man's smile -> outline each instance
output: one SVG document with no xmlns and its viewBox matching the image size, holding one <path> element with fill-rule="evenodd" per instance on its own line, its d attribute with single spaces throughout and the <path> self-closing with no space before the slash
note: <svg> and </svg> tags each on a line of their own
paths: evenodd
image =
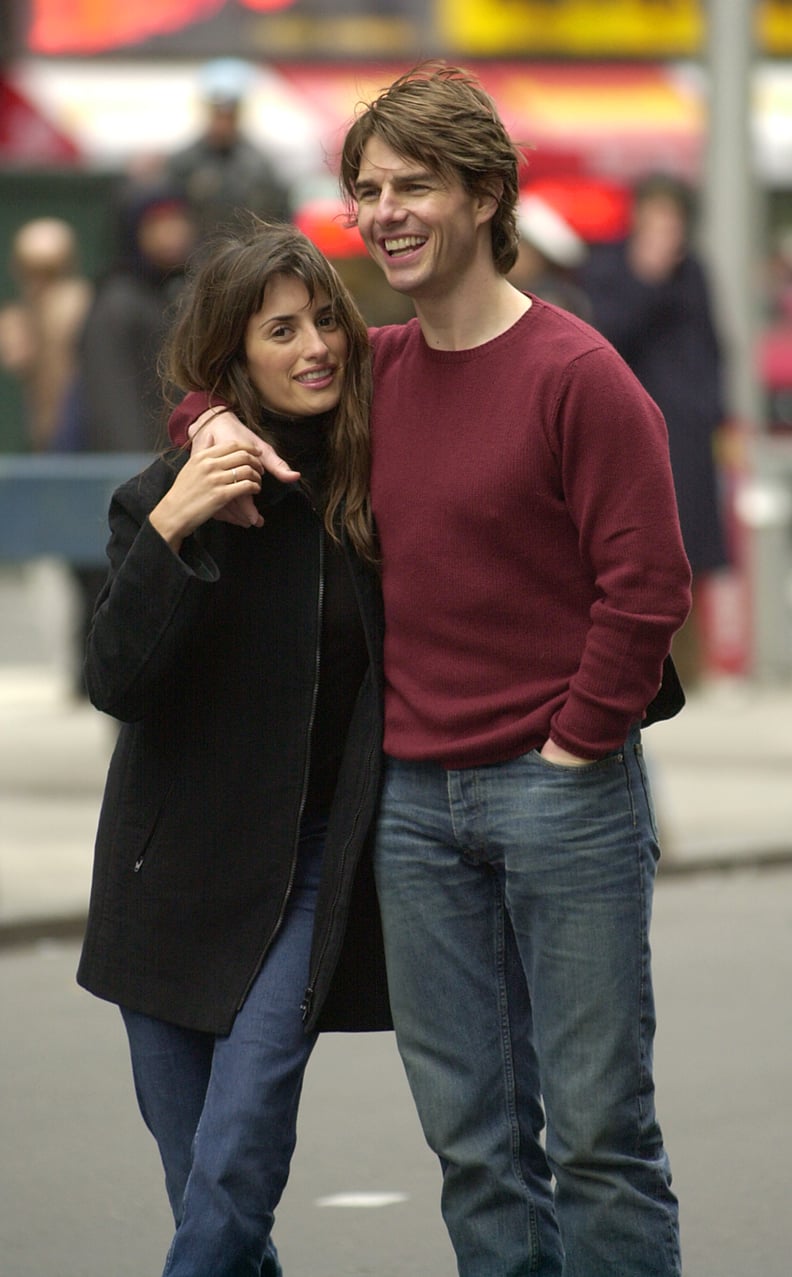
<svg viewBox="0 0 792 1277">
<path fill-rule="evenodd" d="M 416 235 L 403 235 L 396 237 L 387 237 L 382 242 L 386 253 L 391 257 L 403 256 L 421 247 L 426 243 L 427 237 Z"/>
</svg>

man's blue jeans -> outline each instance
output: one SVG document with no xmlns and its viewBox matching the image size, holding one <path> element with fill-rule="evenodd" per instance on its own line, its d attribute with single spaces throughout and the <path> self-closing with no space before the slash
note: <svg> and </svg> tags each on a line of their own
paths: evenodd
<svg viewBox="0 0 792 1277">
<path fill-rule="evenodd" d="M 136 1091 L 141 1112 L 159 1147 L 176 1230 L 162 1277 L 280 1277 L 281 1269 L 271 1235 L 274 1213 L 286 1183 L 296 1139 L 296 1118 L 304 1071 L 317 1036 L 304 1033 L 300 1005 L 306 985 L 324 838 L 324 824 L 303 833 L 291 899 L 281 928 L 227 1038 L 191 1031 L 121 1008 L 130 1044 Z"/>
<path fill-rule="evenodd" d="M 578 768 L 550 764 L 535 751 L 503 764 L 448 771 L 433 763 L 388 760 L 375 862 L 397 1039 L 426 1138 L 440 1158 L 443 1174 L 442 1206 L 462 1277 L 674 1277 L 680 1272 L 677 1205 L 654 1106 L 652 1048 L 655 1025 L 648 937 L 657 854 L 656 831 L 638 731 L 621 752 Z M 546 1149 L 539 1140 L 546 1116 Z"/>
</svg>

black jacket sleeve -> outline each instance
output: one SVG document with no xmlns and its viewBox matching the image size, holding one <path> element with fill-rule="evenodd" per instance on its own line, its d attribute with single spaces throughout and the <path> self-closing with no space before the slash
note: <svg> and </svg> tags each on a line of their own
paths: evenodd
<svg viewBox="0 0 792 1277">
<path fill-rule="evenodd" d="M 123 485 L 113 496 L 109 517 L 111 533 L 107 552 L 111 567 L 97 603 L 86 646 L 85 679 L 91 702 L 99 709 L 125 722 L 140 719 L 152 695 L 168 681 L 211 601 L 212 585 L 220 577 L 216 563 L 202 548 L 197 537 L 186 538 L 180 555 L 175 554 L 150 523 L 148 515 L 173 481 L 173 471 L 160 460 L 140 476 Z"/>
</svg>

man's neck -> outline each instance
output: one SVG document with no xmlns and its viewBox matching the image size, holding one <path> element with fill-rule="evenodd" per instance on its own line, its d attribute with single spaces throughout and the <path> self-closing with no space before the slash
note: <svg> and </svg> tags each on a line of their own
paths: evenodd
<svg viewBox="0 0 792 1277">
<path fill-rule="evenodd" d="M 470 349 L 492 340 L 513 326 L 532 304 L 530 298 L 517 290 L 503 277 L 497 274 L 483 281 L 471 279 L 455 288 L 452 292 L 439 297 L 416 297 L 412 299 L 424 338 L 429 346 L 435 349 L 452 351 Z"/>
</svg>

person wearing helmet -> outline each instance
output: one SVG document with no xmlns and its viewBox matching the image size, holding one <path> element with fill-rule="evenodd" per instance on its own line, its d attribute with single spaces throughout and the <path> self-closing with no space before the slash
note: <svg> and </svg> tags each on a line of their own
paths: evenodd
<svg viewBox="0 0 792 1277">
<path fill-rule="evenodd" d="M 269 159 L 244 133 L 241 124 L 244 104 L 254 79 L 253 67 L 235 59 L 219 59 L 205 65 L 199 79 L 199 93 L 205 114 L 204 130 L 195 140 L 169 158 L 167 166 L 170 177 L 180 185 L 193 211 L 202 239 L 231 220 L 239 210 L 247 210 L 268 221 L 288 221 L 291 215 L 288 192 Z"/>
</svg>

